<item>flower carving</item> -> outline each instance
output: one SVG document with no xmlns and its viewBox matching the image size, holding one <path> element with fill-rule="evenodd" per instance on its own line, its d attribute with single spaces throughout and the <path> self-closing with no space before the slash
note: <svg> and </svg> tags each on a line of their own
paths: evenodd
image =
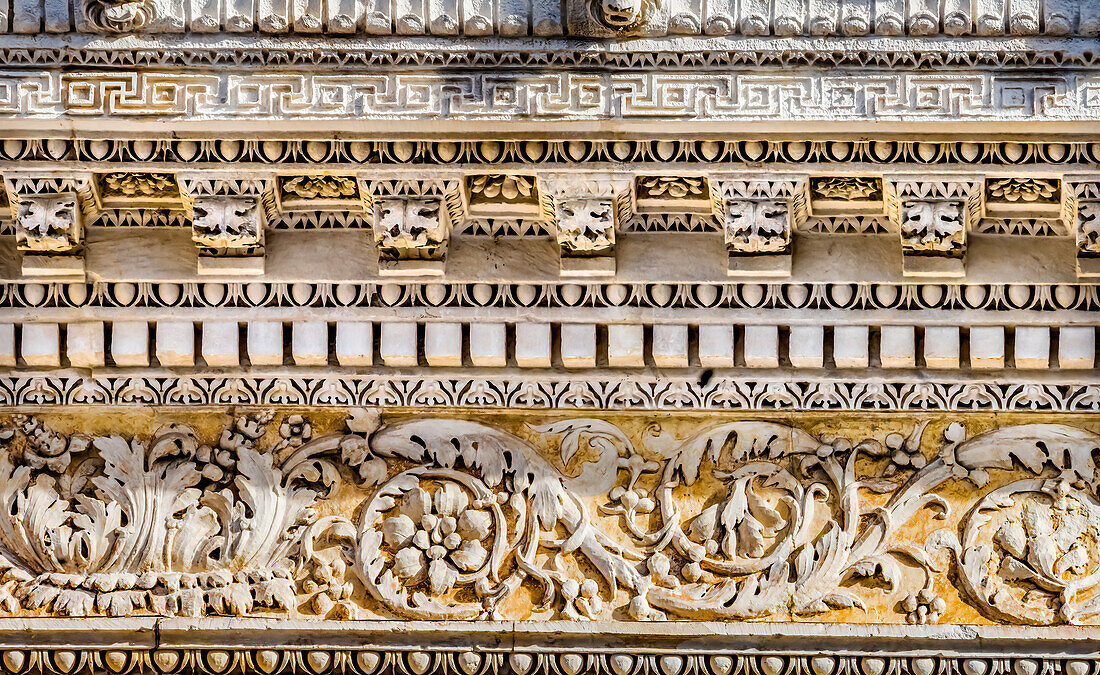
<svg viewBox="0 0 1100 675">
<path fill-rule="evenodd" d="M 1021 201 L 1025 202 L 1052 201 L 1058 193 L 1059 189 L 1058 181 L 1032 178 L 1006 178 L 988 181 L 988 196 L 1000 201 L 1015 202 Z"/>
<path fill-rule="evenodd" d="M 117 172 L 104 175 L 102 181 L 104 188 L 113 194 L 128 197 L 151 197 L 174 196 L 177 191 L 175 180 L 171 175 L 159 173 L 137 173 Z M 138 6 L 142 3 L 105 3 L 106 7 L 123 8 Z"/>
<path fill-rule="evenodd" d="M 281 185 L 284 197 L 294 197 L 307 200 L 320 199 L 353 198 L 359 194 L 354 178 L 348 176 L 302 175 L 286 179 Z"/>
<path fill-rule="evenodd" d="M 493 517 L 488 511 L 470 507 L 469 497 L 460 486 L 452 482 L 444 482 L 431 493 L 418 486 L 406 492 L 397 505 L 397 514 L 384 519 L 382 527 L 384 541 L 394 552 L 394 572 L 408 584 L 415 584 L 427 579 L 433 595 L 440 596 L 448 592 L 464 575 L 477 572 L 485 563 L 489 554 L 482 542 L 493 528 Z"/>
<path fill-rule="evenodd" d="M 682 199 L 691 196 L 699 196 L 704 194 L 704 179 L 700 177 L 664 176 L 639 177 L 638 182 L 639 187 L 643 188 L 647 197 L 665 197 L 675 199 Z"/>
<path fill-rule="evenodd" d="M 23 462 L 32 469 L 39 470 L 43 469 L 55 473 L 63 473 L 68 469 L 73 455 L 85 452 L 90 445 L 91 437 L 81 434 L 75 434 L 68 438 L 54 431 L 35 418 L 29 417 L 20 417 L 16 419 L 27 439 L 23 451 Z"/>
<path fill-rule="evenodd" d="M 815 198 L 832 200 L 849 201 L 872 201 L 882 198 L 881 179 L 869 177 L 848 177 L 839 176 L 813 179 L 812 192 Z"/>
<path fill-rule="evenodd" d="M 520 175 L 491 174 L 472 176 L 470 180 L 470 186 L 472 194 L 491 201 L 498 200 L 506 202 L 513 202 L 533 198 L 535 194 L 535 183 L 533 177 Z"/>
</svg>

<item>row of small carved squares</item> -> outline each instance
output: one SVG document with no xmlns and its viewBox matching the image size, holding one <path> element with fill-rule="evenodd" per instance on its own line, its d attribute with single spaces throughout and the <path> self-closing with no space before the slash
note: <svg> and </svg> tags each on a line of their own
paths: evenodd
<svg viewBox="0 0 1100 675">
<path fill-rule="evenodd" d="M 2 12 L 11 17 L 10 32 L 23 33 L 79 31 L 116 33 L 133 32 L 260 32 L 265 33 L 405 35 L 524 36 L 530 35 L 613 36 L 705 35 L 790 36 L 809 35 L 880 36 L 1051 35 L 1096 34 L 1099 22 L 1093 11 L 1053 1 L 1010 6 L 985 0 L 971 5 L 936 1 L 901 7 L 887 0 L 869 2 L 838 0 L 822 3 L 788 3 L 770 12 L 767 4 L 723 1 L 711 3 L 674 0 L 618 6 L 587 0 L 545 4 L 523 0 L 465 0 L 438 5 L 412 0 L 333 0 L 301 6 L 286 2 L 257 6 L 237 0 L 222 0 L 187 12 L 183 3 L 148 0 L 85 0 L 73 10 L 68 5 L 59 11 L 47 3 L 13 3 Z"/>
<path fill-rule="evenodd" d="M 976 284 L 908 283 L 901 284 L 803 283 L 587 283 L 566 282 L 543 284 L 513 283 L 305 283 L 255 281 L 250 283 L 192 282 L 0 283 L 0 308 L 180 308 L 223 307 L 322 308 L 360 307 L 428 309 L 433 308 L 544 308 L 568 311 L 572 308 L 613 308 L 617 307 L 699 309 L 824 310 L 969 310 L 1057 312 L 1064 310 L 1100 311 L 1100 286 L 1093 284 L 1048 284 L 1008 283 Z"/>
<path fill-rule="evenodd" d="M 719 650 L 698 650 L 688 653 L 669 649 L 643 655 L 634 651 L 594 652 L 564 648 L 555 652 L 489 649 L 479 646 L 438 648 L 426 637 L 425 649 L 290 649 L 274 645 L 264 648 L 178 648 L 171 645 L 140 649 L 9 649 L 0 654 L 5 673 L 43 675 L 78 675 L 107 672 L 118 675 L 149 672 L 165 675 L 219 675 L 230 672 L 252 675 L 274 675 L 281 673 L 372 675 L 575 675 L 652 673 L 656 675 L 687 675 L 698 672 L 713 675 L 779 675 L 801 673 L 808 675 L 1079 675 L 1088 675 L 1097 669 L 1097 660 L 1086 658 L 984 656 L 911 656 L 876 648 L 874 655 L 843 655 L 825 649 L 813 657 L 797 653 L 773 652 L 750 655 Z"/>
<path fill-rule="evenodd" d="M 1090 369 L 1096 364 L 1096 326 L 970 326 L 927 326 L 791 325 L 575 324 L 480 322 L 447 322 L 291 321 L 136 321 L 0 324 L 0 366 L 33 368 L 151 367 L 208 367 L 337 366 L 536 368 L 660 368 L 911 369 L 1002 370 Z"/>
</svg>

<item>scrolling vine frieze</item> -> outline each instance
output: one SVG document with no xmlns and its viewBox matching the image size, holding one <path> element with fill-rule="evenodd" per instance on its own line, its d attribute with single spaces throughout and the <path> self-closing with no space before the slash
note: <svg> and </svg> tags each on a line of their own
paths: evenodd
<svg viewBox="0 0 1100 675">
<path fill-rule="evenodd" d="M 477 420 L 414 416 L 383 422 L 375 411 L 306 415 L 267 410 L 227 418 L 224 428 L 198 417 L 193 428 L 174 420 L 150 434 L 86 433 L 63 417 L 13 415 L 0 425 L 0 499 L 7 516 L 0 521 L 0 609 L 17 615 L 120 616 L 286 615 L 335 619 L 386 617 L 429 619 L 837 620 L 930 623 L 963 619 L 1022 624 L 1095 623 L 1100 610 L 1100 507 L 1096 459 L 1100 434 L 1064 423 L 992 427 L 931 417 L 850 426 L 848 431 L 757 419 L 671 425 L 683 432 L 592 418 L 492 425 Z"/>
</svg>

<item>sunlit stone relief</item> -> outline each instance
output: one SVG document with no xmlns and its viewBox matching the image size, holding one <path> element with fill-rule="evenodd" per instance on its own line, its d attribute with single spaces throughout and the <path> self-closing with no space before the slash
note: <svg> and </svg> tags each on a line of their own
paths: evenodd
<svg viewBox="0 0 1100 675">
<path fill-rule="evenodd" d="M 3 419 L 0 498 L 9 517 L 0 522 L 3 610 L 13 615 L 118 616 L 278 615 L 321 618 L 719 620 L 799 620 L 865 623 L 1095 623 L 1100 562 L 1096 462 L 1100 437 L 1097 419 L 1067 416 L 1030 424 L 1001 415 L 823 416 L 687 415 L 654 419 L 645 415 L 474 414 L 462 419 L 416 412 L 254 410 L 237 412 L 163 410 L 146 412 L 9 414 Z"/>
</svg>

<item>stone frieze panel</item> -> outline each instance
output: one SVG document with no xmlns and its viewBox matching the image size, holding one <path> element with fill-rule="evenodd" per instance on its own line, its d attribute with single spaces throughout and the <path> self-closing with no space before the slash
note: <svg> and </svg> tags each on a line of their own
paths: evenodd
<svg viewBox="0 0 1100 675">
<path fill-rule="evenodd" d="M 1096 495 L 1100 427 L 1094 417 L 985 415 L 797 415 L 453 414 L 438 410 L 164 409 L 6 413 L 0 422 L 0 501 L 8 515 L 0 524 L 0 609 L 14 616 L 204 617 L 222 615 L 326 620 L 375 619 L 566 621 L 796 621 L 891 624 L 1095 624 L 1100 610 L 1100 503 Z"/>
<path fill-rule="evenodd" d="M 835 0 L 811 3 L 785 3 L 773 8 L 762 2 L 739 3 L 726 0 L 706 4 L 691 0 L 572 0 L 559 4 L 511 0 L 497 3 L 451 2 L 438 4 L 376 0 L 343 0 L 329 4 L 276 2 L 257 6 L 232 0 L 220 0 L 194 5 L 174 0 L 83 0 L 70 6 L 54 6 L 48 3 L 0 2 L 0 13 L 9 18 L 1 32 L 20 34 L 75 32 L 92 33 L 195 33 L 331 35 L 482 37 L 568 36 L 614 38 L 705 35 L 711 36 L 916 37 L 1011 36 L 1018 39 L 1096 35 L 1100 21 L 1094 8 L 1053 0 L 1006 5 L 989 2 L 962 3 L 930 1 L 907 5 L 886 1 Z"/>
</svg>

